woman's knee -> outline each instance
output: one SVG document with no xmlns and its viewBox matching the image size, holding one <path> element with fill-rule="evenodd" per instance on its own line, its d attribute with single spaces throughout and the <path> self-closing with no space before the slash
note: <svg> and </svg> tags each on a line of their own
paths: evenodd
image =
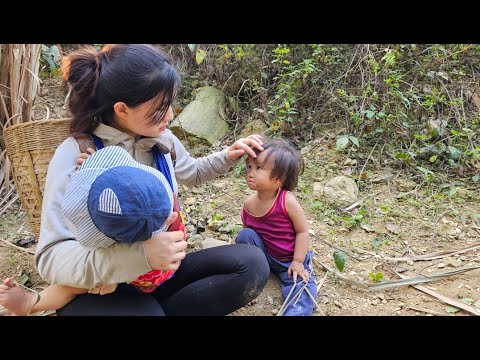
<svg viewBox="0 0 480 360">
<path fill-rule="evenodd" d="M 247 272 L 253 276 L 263 287 L 268 279 L 270 274 L 270 268 L 266 257 L 264 253 L 261 249 L 256 246 L 247 244 L 240 244 L 239 248 L 240 248 L 243 253 L 242 260 Z"/>
<path fill-rule="evenodd" d="M 241 244 L 237 246 L 239 254 L 241 254 L 244 280 L 242 288 L 243 288 L 243 293 L 244 303 L 246 304 L 257 297 L 261 293 L 268 281 L 270 274 L 270 270 L 268 262 L 265 255 L 261 249 L 255 246 L 246 244 Z"/>
</svg>

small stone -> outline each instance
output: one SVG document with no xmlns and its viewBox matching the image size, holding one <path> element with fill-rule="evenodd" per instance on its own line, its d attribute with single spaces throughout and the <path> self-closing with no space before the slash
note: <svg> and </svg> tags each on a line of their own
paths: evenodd
<svg viewBox="0 0 480 360">
<path fill-rule="evenodd" d="M 444 263 L 449 266 L 454 268 L 458 267 L 462 265 L 460 261 L 457 260 L 450 257 L 444 257 L 443 260 Z"/>
<path fill-rule="evenodd" d="M 196 199 L 193 197 L 188 197 L 183 201 L 184 205 L 192 205 L 196 203 Z"/>
<path fill-rule="evenodd" d="M 42 98 L 43 97 L 49 94 L 50 90 L 49 92 L 49 88 L 45 87 L 41 89 L 39 94 Z"/>
</svg>

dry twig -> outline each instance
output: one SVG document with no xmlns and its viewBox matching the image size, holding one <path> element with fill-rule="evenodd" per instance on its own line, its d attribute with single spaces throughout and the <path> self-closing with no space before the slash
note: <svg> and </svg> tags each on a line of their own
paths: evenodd
<svg viewBox="0 0 480 360">
<path fill-rule="evenodd" d="M 2 238 L 0 238 L 0 241 L 5 244 L 12 248 L 26 252 L 30 254 L 35 255 L 35 252 L 32 251 L 15 245 L 6 240 Z"/>
<path fill-rule="evenodd" d="M 464 303 L 463 302 L 446 296 L 436 291 L 424 286 L 418 285 L 411 285 L 415 288 L 430 295 L 435 298 L 445 303 L 450 305 L 461 309 L 478 316 L 480 315 L 480 308 L 475 306 Z M 403 279 L 408 279 L 407 277 L 398 273 L 392 269 L 395 274 Z M 475 268 L 480 268 L 479 266 Z"/>
</svg>

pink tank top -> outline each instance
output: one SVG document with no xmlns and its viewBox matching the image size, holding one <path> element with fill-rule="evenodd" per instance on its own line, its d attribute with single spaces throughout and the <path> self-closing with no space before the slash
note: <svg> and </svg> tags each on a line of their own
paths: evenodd
<svg viewBox="0 0 480 360">
<path fill-rule="evenodd" d="M 288 191 L 280 189 L 272 206 L 264 215 L 258 217 L 251 214 L 243 207 L 241 215 L 244 226 L 250 228 L 256 232 L 262 239 L 266 249 L 269 254 L 276 259 L 282 262 L 289 262 L 293 260 L 295 244 L 296 234 L 293 224 L 289 217 L 286 207 L 285 199 Z"/>
</svg>

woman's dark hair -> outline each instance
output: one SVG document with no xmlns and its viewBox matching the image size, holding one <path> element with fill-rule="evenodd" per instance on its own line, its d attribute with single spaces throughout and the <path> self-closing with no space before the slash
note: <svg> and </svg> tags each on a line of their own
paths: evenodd
<svg viewBox="0 0 480 360">
<path fill-rule="evenodd" d="M 281 181 L 283 190 L 293 191 L 297 185 L 299 176 L 304 172 L 304 161 L 302 155 L 291 145 L 286 141 L 280 138 L 274 139 L 262 135 L 263 148 L 266 155 L 262 163 L 257 165 L 264 166 L 268 165 L 271 157 L 272 158 L 271 167 L 272 168 L 270 176 L 271 179 L 276 179 Z M 254 149 L 257 155 L 260 151 Z"/>
<path fill-rule="evenodd" d="M 174 100 L 180 83 L 180 78 L 169 55 L 155 46 L 144 44 L 120 44 L 106 46 L 99 52 L 93 47 L 86 47 L 70 54 L 62 60 L 63 80 L 70 86 L 70 92 L 68 98 L 68 104 L 72 117 L 70 128 L 71 134 L 90 133 L 101 123 L 110 123 L 113 119 L 113 107 L 116 102 L 123 102 L 129 107 L 134 107 L 154 98 L 158 98 L 150 112 L 152 125 L 160 123 Z"/>
</svg>

